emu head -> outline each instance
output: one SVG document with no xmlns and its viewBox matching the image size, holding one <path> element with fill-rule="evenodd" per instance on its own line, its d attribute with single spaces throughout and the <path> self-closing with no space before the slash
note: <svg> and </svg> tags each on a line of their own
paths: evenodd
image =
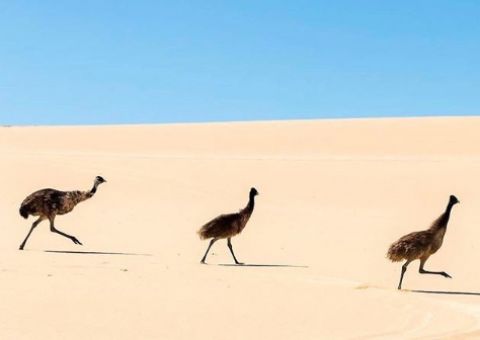
<svg viewBox="0 0 480 340">
<path fill-rule="evenodd" d="M 250 190 L 250 197 L 253 197 L 259 194 L 257 190 L 255 189 L 257 188 L 252 187 Z"/>
<path fill-rule="evenodd" d="M 453 206 L 454 205 L 458 203 L 460 203 L 460 202 L 454 195 L 450 195 L 449 204 Z"/>
<path fill-rule="evenodd" d="M 106 182 L 106 181 L 103 177 L 99 176 L 98 176 L 95 178 L 94 185 L 96 187 L 101 184 Z"/>
</svg>

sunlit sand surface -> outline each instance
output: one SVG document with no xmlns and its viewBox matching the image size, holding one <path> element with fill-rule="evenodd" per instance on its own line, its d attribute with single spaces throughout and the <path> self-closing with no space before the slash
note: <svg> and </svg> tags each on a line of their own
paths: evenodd
<svg viewBox="0 0 480 340">
<path fill-rule="evenodd" d="M 0 339 L 275 339 L 476 338 L 480 336 L 480 268 L 475 260 L 480 257 L 480 118 L 418 118 L 131 126 L 73 127 L 0 127 L 0 165 L 1 169 L 0 236 Z M 454 278 L 418 274 L 418 261 L 410 264 L 403 283 L 404 291 L 396 291 L 401 263 L 391 263 L 384 257 L 390 243 L 410 231 L 425 229 L 444 209 L 451 193 L 462 202 L 454 208 L 442 248 L 427 263 L 426 269 L 447 271 Z M 96 174 L 108 179 L 93 198 L 78 205 L 72 213 L 56 218 L 57 228 L 77 237 L 85 245 L 81 246 L 50 232 L 46 221 L 38 226 L 22 252 L 17 249 L 35 219 L 24 220 L 17 212 L 22 199 L 35 190 L 50 187 L 65 190 L 89 190 Z M 252 217 L 242 234 L 232 239 L 235 254 L 245 266 L 234 266 L 225 239 L 214 244 L 205 266 L 199 263 L 209 241 L 200 241 L 196 232 L 200 226 L 219 214 L 233 212 L 245 206 L 252 185 L 260 191 Z"/>
</svg>

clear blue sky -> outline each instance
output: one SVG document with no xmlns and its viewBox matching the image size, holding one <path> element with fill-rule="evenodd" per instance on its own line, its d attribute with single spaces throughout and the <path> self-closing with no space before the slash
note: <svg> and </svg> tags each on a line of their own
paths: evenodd
<svg viewBox="0 0 480 340">
<path fill-rule="evenodd" d="M 121 0 L 43 1 L 13 0 L 0 2 L 0 124 L 79 124 L 128 123 L 341 117 L 443 115 L 480 115 L 480 0 L 329 1 L 227 0 L 171 1 Z"/>
</svg>

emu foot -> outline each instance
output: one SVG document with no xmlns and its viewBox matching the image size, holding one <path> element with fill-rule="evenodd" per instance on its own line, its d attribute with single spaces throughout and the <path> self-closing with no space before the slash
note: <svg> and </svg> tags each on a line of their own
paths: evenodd
<svg viewBox="0 0 480 340">
<path fill-rule="evenodd" d="M 72 242 L 74 242 L 76 244 L 80 245 L 84 245 L 75 237 L 73 237 L 71 238 Z"/>
</svg>

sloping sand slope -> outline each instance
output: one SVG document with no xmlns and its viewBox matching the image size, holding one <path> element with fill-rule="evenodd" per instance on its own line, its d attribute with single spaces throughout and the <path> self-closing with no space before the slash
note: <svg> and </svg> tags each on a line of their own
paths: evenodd
<svg viewBox="0 0 480 340">
<path fill-rule="evenodd" d="M 480 118 L 428 118 L 406 119 L 241 123 L 148 126 L 82 127 L 0 127 L 0 226 L 0 339 L 330 339 L 480 337 L 480 223 Z M 418 262 L 411 264 L 404 280 L 404 288 L 425 292 L 396 291 L 401 265 L 389 263 L 384 256 L 389 244 L 405 233 L 426 228 L 443 210 L 451 193 L 456 195 L 462 204 L 455 206 L 443 248 L 428 261 L 427 269 L 448 271 L 454 279 L 417 274 Z M 80 204 L 72 213 L 57 218 L 58 228 L 77 237 L 85 246 L 79 246 L 49 231 L 47 222 L 39 225 L 23 252 L 17 249 L 34 219 L 24 220 L 18 214 L 19 204 L 28 193 L 41 188 L 90 189 L 96 174 L 108 179 L 92 200 Z M 245 205 L 251 185 L 259 190 L 256 209 L 243 234 L 232 240 L 237 257 L 248 266 L 224 266 L 232 263 L 225 240 L 215 244 L 205 266 L 198 264 L 208 244 L 199 240 L 196 231 L 202 224 L 220 213 L 233 212 Z M 97 254 L 88 252 L 123 253 Z"/>
</svg>

